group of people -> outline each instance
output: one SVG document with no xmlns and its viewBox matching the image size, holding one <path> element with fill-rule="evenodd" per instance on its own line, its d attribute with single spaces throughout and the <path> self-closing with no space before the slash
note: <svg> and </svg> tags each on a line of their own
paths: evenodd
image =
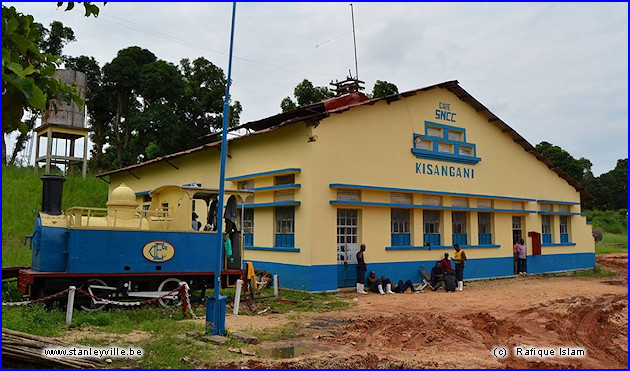
<svg viewBox="0 0 630 371">
<path fill-rule="evenodd" d="M 431 285 L 435 291 L 442 287 L 447 291 L 463 291 L 463 275 L 464 265 L 467 259 L 465 252 L 458 244 L 454 244 L 455 256 L 451 259 L 455 264 L 455 269 L 452 268 L 448 253 L 444 253 L 444 258 L 436 263 L 436 265 L 431 272 Z M 384 276 L 377 277 L 375 271 L 371 271 L 367 279 L 368 287 L 370 291 L 380 293 L 381 295 L 397 293 L 405 293 L 409 288 L 413 292 L 419 292 L 409 279 L 403 283 L 403 280 L 399 280 L 397 285 Z M 357 255 L 357 293 L 364 294 L 368 294 L 365 290 L 365 275 L 367 271 L 364 254 L 366 247 L 363 243 Z"/>
<path fill-rule="evenodd" d="M 527 256 L 527 248 L 523 239 L 515 239 L 513 247 L 514 263 L 514 273 L 517 274 L 525 275 L 527 270 L 526 260 Z"/>
</svg>

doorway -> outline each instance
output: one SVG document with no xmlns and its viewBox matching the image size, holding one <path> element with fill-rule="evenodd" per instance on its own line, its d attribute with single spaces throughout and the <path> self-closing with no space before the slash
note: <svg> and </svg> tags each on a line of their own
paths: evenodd
<svg viewBox="0 0 630 371">
<path fill-rule="evenodd" d="M 522 216 L 512 216 L 512 233 L 513 237 L 512 242 L 519 241 L 523 238 L 522 227 Z M 518 270 L 518 257 L 516 252 L 513 257 L 513 266 L 514 274 L 517 274 Z"/>
<path fill-rule="evenodd" d="M 358 210 L 354 209 L 337 209 L 337 287 L 348 287 L 355 286 L 357 278 L 356 268 L 357 264 L 356 255 L 358 251 Z"/>
</svg>

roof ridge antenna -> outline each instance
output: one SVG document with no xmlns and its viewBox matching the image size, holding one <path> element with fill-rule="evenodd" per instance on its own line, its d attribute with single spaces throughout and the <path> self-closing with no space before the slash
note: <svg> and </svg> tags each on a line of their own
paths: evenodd
<svg viewBox="0 0 630 371">
<path fill-rule="evenodd" d="M 353 77 L 350 69 L 349 73 L 345 80 L 340 82 L 335 80 L 334 84 L 331 80 L 330 85 L 334 86 L 333 90 L 336 97 L 364 90 L 364 87 L 359 84 L 364 84 L 364 81 L 359 80 L 358 75 L 358 63 L 356 41 L 356 35 L 354 19 L 353 5 L 354 4 L 350 3 L 351 11 L 352 26 L 353 38 L 354 52 L 355 70 L 355 77 Z"/>
<path fill-rule="evenodd" d="M 358 81 L 359 76 L 358 73 L 358 61 L 357 57 L 356 38 L 355 27 L 354 18 L 353 5 L 354 4 L 350 3 L 351 11 L 352 24 L 353 34 L 354 54 L 355 64 L 355 77 Z"/>
</svg>

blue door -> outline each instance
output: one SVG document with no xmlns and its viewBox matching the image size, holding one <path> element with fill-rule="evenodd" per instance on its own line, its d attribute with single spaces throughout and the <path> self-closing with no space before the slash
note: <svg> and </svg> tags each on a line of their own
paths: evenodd
<svg viewBox="0 0 630 371">
<path fill-rule="evenodd" d="M 350 209 L 338 209 L 337 212 L 337 277 L 337 287 L 351 287 L 356 285 L 357 279 L 357 275 L 356 268 L 357 264 L 356 255 L 358 251 L 358 210 Z"/>
</svg>

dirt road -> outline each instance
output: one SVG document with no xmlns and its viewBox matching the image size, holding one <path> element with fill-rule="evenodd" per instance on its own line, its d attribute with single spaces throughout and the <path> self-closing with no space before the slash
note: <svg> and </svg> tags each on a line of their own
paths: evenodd
<svg viewBox="0 0 630 371">
<path fill-rule="evenodd" d="M 443 291 L 386 295 L 371 294 L 367 295 L 346 294 L 351 300 L 358 299 L 358 305 L 352 309 L 302 317 L 297 340 L 259 344 L 259 353 L 265 354 L 269 349 L 284 349 L 288 355 L 295 354 L 293 358 L 252 358 L 214 363 L 208 367 L 251 368 L 627 368 L 628 289 L 627 254 L 610 254 L 597 257 L 598 264 L 618 271 L 615 277 L 602 279 L 570 277 L 528 276 L 496 280 L 469 282 L 463 292 L 447 293 Z M 225 323 L 229 329 L 260 329 L 278 326 L 291 321 L 287 315 L 264 316 L 228 316 Z M 557 353 L 566 348 L 586 351 L 584 357 L 526 357 L 513 354 L 518 345 L 525 351 L 530 347 L 552 349 Z M 505 359 L 492 356 L 495 348 L 504 348 L 510 353 Z"/>
</svg>

